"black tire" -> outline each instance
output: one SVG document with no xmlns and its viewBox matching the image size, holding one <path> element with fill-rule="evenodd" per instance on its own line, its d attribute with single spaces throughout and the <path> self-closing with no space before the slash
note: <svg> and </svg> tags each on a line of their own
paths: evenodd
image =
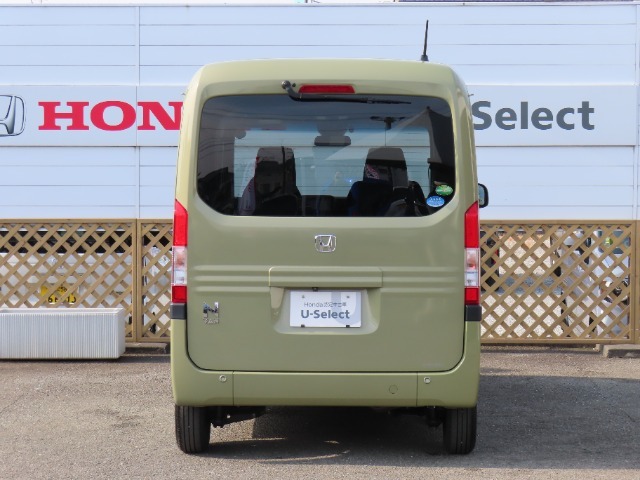
<svg viewBox="0 0 640 480">
<path fill-rule="evenodd" d="M 446 409 L 443 425 L 444 446 L 446 451 L 451 454 L 468 454 L 474 449 L 476 441 L 477 423 L 477 407 L 469 408 Z"/>
<path fill-rule="evenodd" d="M 179 406 L 175 405 L 175 426 L 176 440 L 179 447 L 184 453 L 200 453 L 206 451 L 209 445 L 211 426 L 208 408 L 202 407 Z"/>
</svg>

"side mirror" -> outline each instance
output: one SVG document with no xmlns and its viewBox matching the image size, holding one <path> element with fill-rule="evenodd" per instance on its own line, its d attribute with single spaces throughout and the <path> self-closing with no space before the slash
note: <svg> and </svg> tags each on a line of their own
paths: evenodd
<svg viewBox="0 0 640 480">
<path fill-rule="evenodd" d="M 479 206 L 481 208 L 483 208 L 489 205 L 489 194 L 488 190 L 486 186 L 482 184 L 478 184 L 478 188 Z"/>
</svg>

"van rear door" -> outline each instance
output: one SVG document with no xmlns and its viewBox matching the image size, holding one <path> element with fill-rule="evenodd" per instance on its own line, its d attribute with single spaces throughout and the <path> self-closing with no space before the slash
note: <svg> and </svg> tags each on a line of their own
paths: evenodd
<svg viewBox="0 0 640 480">
<path fill-rule="evenodd" d="M 415 95 L 340 96 L 316 90 L 304 101 L 285 95 L 231 95 L 208 98 L 200 119 L 194 196 L 188 202 L 188 348 L 191 359 L 202 369 L 279 372 L 398 372 L 443 371 L 453 368 L 462 358 L 464 334 L 464 235 L 465 197 L 459 193 L 451 107 L 443 98 Z"/>
</svg>

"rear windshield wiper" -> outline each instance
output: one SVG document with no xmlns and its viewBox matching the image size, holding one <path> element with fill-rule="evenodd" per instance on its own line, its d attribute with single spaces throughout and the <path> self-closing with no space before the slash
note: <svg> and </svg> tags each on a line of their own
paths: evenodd
<svg viewBox="0 0 640 480">
<path fill-rule="evenodd" d="M 351 94 L 344 94 L 336 95 L 322 94 L 300 93 L 295 91 L 290 81 L 286 80 L 281 83 L 282 87 L 287 93 L 292 100 L 306 102 L 327 102 L 331 101 L 340 102 L 348 102 L 374 104 L 409 104 L 412 102 L 406 101 L 393 100 L 363 95 Z"/>
</svg>

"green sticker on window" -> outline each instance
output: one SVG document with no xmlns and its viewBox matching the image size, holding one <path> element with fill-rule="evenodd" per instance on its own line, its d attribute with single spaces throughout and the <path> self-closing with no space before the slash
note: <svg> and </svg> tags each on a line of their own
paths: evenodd
<svg viewBox="0 0 640 480">
<path fill-rule="evenodd" d="M 453 192 L 453 188 L 448 185 L 444 184 L 446 185 L 441 185 L 437 186 L 435 190 L 436 194 L 443 196 L 448 196 L 452 194 Z"/>
</svg>

